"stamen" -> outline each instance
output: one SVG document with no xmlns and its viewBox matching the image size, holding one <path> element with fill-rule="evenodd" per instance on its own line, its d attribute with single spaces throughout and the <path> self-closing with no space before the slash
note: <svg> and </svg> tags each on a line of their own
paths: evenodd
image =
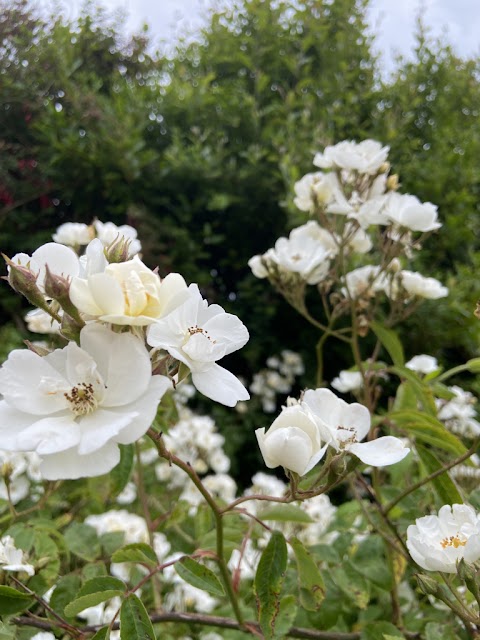
<svg viewBox="0 0 480 640">
<path fill-rule="evenodd" d="M 467 541 L 466 540 L 462 540 L 460 539 L 458 534 L 455 536 L 445 537 L 440 543 L 443 549 L 447 548 L 448 547 L 452 547 L 457 548 L 461 546 L 465 546 Z"/>
<path fill-rule="evenodd" d="M 214 340 L 208 335 L 208 331 L 207 331 L 202 328 L 198 327 L 198 325 L 195 325 L 191 327 L 188 327 L 188 331 L 190 335 L 191 336 L 200 333 L 204 335 L 212 344 L 216 344 L 216 340 Z"/>
<path fill-rule="evenodd" d="M 77 384 L 77 386 L 72 387 L 70 393 L 65 392 L 64 397 L 70 402 L 72 411 L 76 416 L 86 415 L 94 411 L 97 407 L 97 402 L 94 391 L 93 384 L 83 382 Z"/>
</svg>

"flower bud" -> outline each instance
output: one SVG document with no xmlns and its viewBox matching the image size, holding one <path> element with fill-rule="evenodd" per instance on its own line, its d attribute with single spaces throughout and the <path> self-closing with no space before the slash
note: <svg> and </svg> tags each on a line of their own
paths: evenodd
<svg viewBox="0 0 480 640">
<path fill-rule="evenodd" d="M 387 184 L 386 182 L 387 190 L 393 191 L 395 191 L 398 189 L 399 185 L 399 179 L 397 174 L 391 174 L 387 179 Z"/>
<path fill-rule="evenodd" d="M 4 462 L 1 467 L 1 471 L 0 473 L 6 484 L 8 484 L 12 475 L 14 470 L 13 466 L 11 462 Z"/>
<path fill-rule="evenodd" d="M 85 323 L 80 316 L 78 309 L 73 304 L 70 299 L 69 293 L 70 289 L 70 280 L 60 275 L 55 274 L 51 272 L 47 263 L 45 266 L 46 272 L 44 282 L 44 288 L 47 296 L 57 301 L 62 308 L 74 321 L 79 328 L 83 327 Z"/>
<path fill-rule="evenodd" d="M 440 585 L 432 578 L 423 574 L 417 574 L 416 576 L 419 588 L 425 595 L 430 595 L 438 597 L 440 590 Z"/>
<path fill-rule="evenodd" d="M 66 297 L 68 298 L 70 283 L 68 279 L 60 275 L 52 273 L 47 264 L 45 266 L 45 271 L 44 288 L 46 296 L 59 301 Z"/>
<path fill-rule="evenodd" d="M 391 166 L 389 162 L 387 161 L 385 161 L 385 162 L 381 164 L 378 170 L 379 173 L 388 173 L 388 170 L 389 172 Z"/>
<path fill-rule="evenodd" d="M 401 269 L 402 267 L 401 263 L 398 258 L 393 258 L 395 259 L 392 259 L 388 266 L 388 270 L 393 273 L 398 273 Z"/>
<path fill-rule="evenodd" d="M 11 287 L 16 291 L 21 294 L 32 304 L 40 308 L 45 308 L 45 299 L 37 284 L 37 276 L 28 267 L 20 265 L 12 261 L 6 256 L 2 254 L 8 266 L 8 274 L 7 279 Z"/>
<path fill-rule="evenodd" d="M 116 239 L 105 248 L 105 257 L 109 263 L 120 263 L 124 262 L 129 261 L 131 240 L 123 236 L 119 235 Z"/>
<path fill-rule="evenodd" d="M 464 557 L 457 563 L 457 573 L 459 577 L 464 583 L 467 588 L 474 596 L 478 603 L 480 600 L 480 592 L 479 577 L 478 573 L 475 569 L 471 564 L 466 563 Z"/>
</svg>

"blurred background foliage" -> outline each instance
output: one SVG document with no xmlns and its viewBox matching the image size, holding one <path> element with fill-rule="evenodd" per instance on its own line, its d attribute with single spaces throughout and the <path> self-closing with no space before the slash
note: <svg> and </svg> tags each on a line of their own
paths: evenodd
<svg viewBox="0 0 480 640">
<path fill-rule="evenodd" d="M 472 312 L 480 295 L 479 272 L 480 107 L 479 60 L 458 58 L 448 43 L 432 40 L 419 22 L 414 58 L 399 61 L 391 77 L 382 78 L 380 62 L 373 56 L 366 20 L 366 0 L 300 0 L 296 2 L 239 0 L 213 12 L 197 39 L 181 41 L 170 54 L 152 53 L 147 30 L 131 38 L 101 7 L 90 3 L 76 22 L 69 22 L 57 15 L 44 20 L 29 0 L 0 0 L 0 249 L 9 256 L 21 251 L 30 253 L 64 221 L 90 222 L 94 218 L 135 225 L 143 244 L 143 260 L 164 275 L 173 270 L 198 283 L 208 298 L 240 316 L 251 332 L 251 342 L 226 365 L 249 380 L 264 365 L 266 358 L 288 348 L 300 352 L 308 366 L 302 384 L 311 386 L 316 378 L 313 346 L 319 337 L 264 281 L 255 280 L 246 264 L 250 257 L 271 247 L 277 238 L 307 219 L 293 205 L 293 183 L 312 168 L 313 152 L 339 140 L 373 138 L 391 146 L 392 171 L 400 175 L 401 190 L 437 204 L 444 227 L 430 239 L 413 266 L 449 285 L 451 293 L 446 302 L 427 302 L 402 330 L 407 356 L 422 352 L 437 356 L 447 366 L 464 361 L 478 352 L 480 327 Z M 271 418 L 255 411 L 243 414 L 212 408 L 221 428 L 228 429 L 230 447 L 243 462 L 254 454 L 244 433 L 270 423 Z M 0 293 L 2 358 L 28 335 L 23 324 L 24 303 L 4 285 Z M 350 364 L 339 346 L 333 346 L 326 371 L 328 380 Z"/>
</svg>

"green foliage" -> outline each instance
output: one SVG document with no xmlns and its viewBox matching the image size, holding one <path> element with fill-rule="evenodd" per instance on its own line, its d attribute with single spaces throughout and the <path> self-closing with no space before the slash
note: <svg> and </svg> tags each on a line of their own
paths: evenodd
<svg viewBox="0 0 480 640">
<path fill-rule="evenodd" d="M 0 615 L 9 615 L 24 611 L 34 602 L 33 598 L 27 594 L 17 590 L 11 587 L 0 585 Z"/>
<path fill-rule="evenodd" d="M 123 595 L 125 588 L 125 584 L 121 581 L 115 578 L 108 576 L 102 576 L 86 581 L 77 593 L 73 601 L 68 604 L 65 608 L 65 616 L 72 617 L 83 611 L 83 610 L 109 600 L 114 597 Z"/>
<path fill-rule="evenodd" d="M 147 612 L 140 599 L 135 594 L 131 594 L 123 601 L 120 613 L 120 626 L 121 630 L 120 634 L 121 640 L 156 640 L 156 636 L 151 622 Z"/>
<path fill-rule="evenodd" d="M 222 596 L 225 592 L 220 582 L 216 576 L 209 568 L 193 559 L 185 556 L 175 564 L 175 570 L 182 579 L 193 586 L 201 589 L 216 596 Z"/>
</svg>

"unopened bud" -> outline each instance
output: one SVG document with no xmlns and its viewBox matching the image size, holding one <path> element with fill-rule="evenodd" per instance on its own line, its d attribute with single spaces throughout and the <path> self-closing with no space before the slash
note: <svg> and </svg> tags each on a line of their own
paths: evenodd
<svg viewBox="0 0 480 640">
<path fill-rule="evenodd" d="M 379 168 L 379 173 L 388 173 L 389 169 L 390 171 L 391 166 L 389 162 L 384 162 Z"/>
<path fill-rule="evenodd" d="M 71 301 L 69 296 L 70 284 L 70 280 L 60 275 L 55 274 L 51 272 L 47 264 L 45 265 L 46 271 L 44 285 L 45 292 L 48 297 L 56 300 L 64 311 L 73 319 L 75 323 L 81 327 L 84 327 L 84 322 L 81 317 L 78 310 Z"/>
<path fill-rule="evenodd" d="M 1 476 L 4 480 L 6 484 L 9 482 L 14 470 L 13 466 L 10 462 L 6 462 L 2 464 L 1 469 Z"/>
<path fill-rule="evenodd" d="M 388 266 L 388 270 L 393 273 L 397 273 L 401 271 L 402 267 L 401 263 L 398 258 L 393 258 L 395 259 L 392 259 Z"/>
<path fill-rule="evenodd" d="M 459 577 L 464 583 L 467 588 L 474 596 L 478 603 L 480 600 L 480 594 L 479 575 L 474 566 L 465 562 L 463 557 L 459 562 L 457 566 L 457 573 Z"/>
<path fill-rule="evenodd" d="M 368 334 L 369 330 L 369 324 L 368 320 L 365 315 L 360 315 L 357 319 L 357 328 L 358 334 L 360 337 L 364 337 Z"/>
<path fill-rule="evenodd" d="M 119 235 L 112 243 L 105 248 L 105 257 L 109 263 L 120 263 L 128 261 L 130 253 L 130 240 L 123 236 Z"/>
<path fill-rule="evenodd" d="M 427 595 L 438 596 L 440 591 L 440 585 L 433 579 L 423 574 L 417 574 L 416 576 L 419 588 L 423 593 Z"/>
<path fill-rule="evenodd" d="M 34 273 L 27 267 L 14 262 L 2 253 L 8 267 L 8 275 L 7 279 L 11 287 L 16 291 L 24 296 L 32 304 L 40 308 L 44 308 L 46 303 L 43 295 L 36 283 L 38 275 Z"/>
<path fill-rule="evenodd" d="M 45 271 L 44 288 L 46 296 L 55 300 L 60 301 L 64 298 L 69 296 L 70 281 L 62 275 L 55 274 L 50 271 L 48 264 L 45 264 Z"/>
<path fill-rule="evenodd" d="M 400 182 L 399 184 L 399 179 L 397 174 L 391 174 L 387 179 L 386 185 L 387 189 L 388 190 L 392 191 L 396 191 L 398 189 Z"/>
</svg>

